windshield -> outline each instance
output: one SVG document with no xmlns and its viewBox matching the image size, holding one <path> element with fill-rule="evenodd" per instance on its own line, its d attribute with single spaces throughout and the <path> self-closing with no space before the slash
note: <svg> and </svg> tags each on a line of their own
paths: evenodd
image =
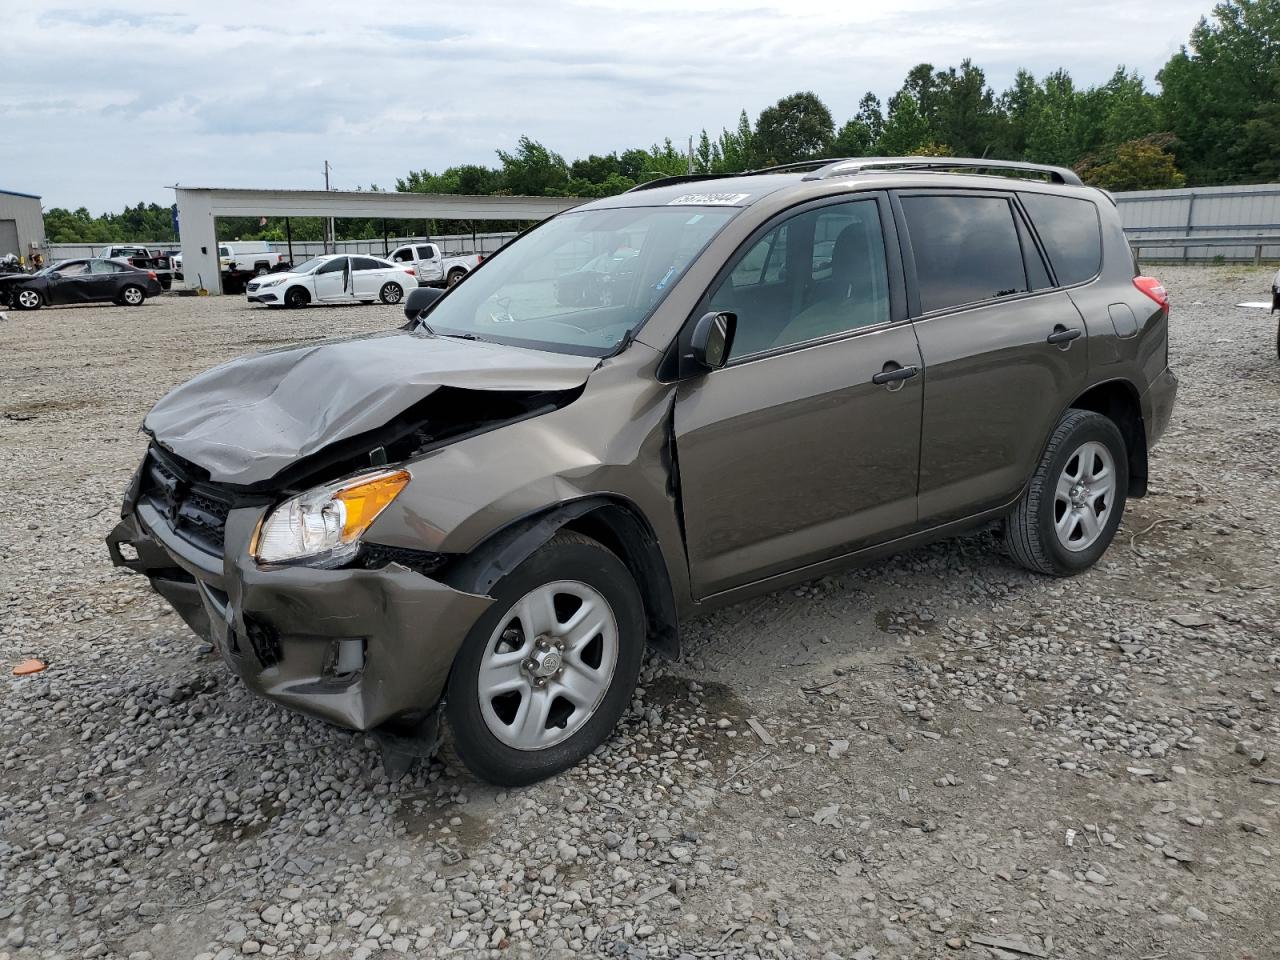
<svg viewBox="0 0 1280 960">
<path fill-rule="evenodd" d="M 566 213 L 523 236 L 439 302 L 424 320 L 435 333 L 590 356 L 604 356 L 612 352 L 629 332 L 639 328 L 712 237 L 739 210 L 663 206 L 596 210 Z"/>
<path fill-rule="evenodd" d="M 300 274 L 310 273 L 328 261 L 326 258 L 312 258 L 295 267 L 291 268 L 291 273 Z"/>
</svg>

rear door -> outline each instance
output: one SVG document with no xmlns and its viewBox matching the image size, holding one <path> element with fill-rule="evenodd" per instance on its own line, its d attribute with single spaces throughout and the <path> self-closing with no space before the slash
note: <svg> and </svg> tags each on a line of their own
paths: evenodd
<svg viewBox="0 0 1280 960">
<path fill-rule="evenodd" d="M 727 366 L 679 385 L 675 408 L 676 455 L 693 588 L 701 598 L 900 536 L 914 526 L 922 393 L 919 350 L 909 321 L 887 196 L 859 194 L 859 199 L 821 202 L 782 215 L 760 230 L 729 263 L 694 316 L 708 310 L 730 310 L 738 316 L 738 329 Z"/>
<path fill-rule="evenodd" d="M 913 191 L 896 192 L 893 201 L 903 243 L 910 304 L 926 373 L 920 469 L 920 525 L 933 526 L 1007 504 L 1019 494 L 1033 471 L 1052 427 L 1083 385 L 1087 374 L 1087 346 L 1082 318 L 1067 294 L 1052 287 L 1044 261 L 1013 194 L 997 191 Z"/>
<path fill-rule="evenodd" d="M 356 298 L 365 300 L 377 298 L 384 279 L 384 266 L 372 258 L 356 256 L 351 258 L 352 278 L 352 287 Z"/>
</svg>

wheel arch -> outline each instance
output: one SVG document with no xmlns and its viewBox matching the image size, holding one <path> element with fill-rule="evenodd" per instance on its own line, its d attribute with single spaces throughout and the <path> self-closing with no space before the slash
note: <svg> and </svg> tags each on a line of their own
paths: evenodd
<svg viewBox="0 0 1280 960">
<path fill-rule="evenodd" d="M 575 531 L 600 542 L 618 556 L 634 576 L 643 601 L 649 645 L 672 660 L 680 655 L 679 623 L 672 581 L 655 532 L 639 508 L 631 500 L 614 494 L 593 494 L 556 505 L 515 520 L 491 535 L 445 568 L 436 578 L 457 590 L 486 595 L 500 578 L 510 572 L 563 529 Z"/>
<path fill-rule="evenodd" d="M 1128 380 L 1114 379 L 1093 385 L 1070 403 L 1069 408 L 1088 410 L 1107 417 L 1115 423 L 1125 441 L 1129 471 L 1128 496 L 1136 499 L 1146 495 L 1148 483 L 1148 456 L 1145 425 L 1142 416 L 1140 396 L 1135 386 Z"/>
<path fill-rule="evenodd" d="M 312 299 L 312 295 L 305 285 L 298 283 L 294 283 L 287 287 L 282 297 L 282 303 L 288 305 L 289 297 L 296 291 L 300 291 L 305 297 L 302 303 L 310 303 Z"/>
</svg>

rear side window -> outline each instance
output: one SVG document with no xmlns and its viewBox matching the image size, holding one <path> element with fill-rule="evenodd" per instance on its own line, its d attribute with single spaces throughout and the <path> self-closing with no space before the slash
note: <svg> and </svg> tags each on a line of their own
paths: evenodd
<svg viewBox="0 0 1280 960">
<path fill-rule="evenodd" d="M 940 195 L 903 196 L 901 203 L 914 256 L 922 312 L 926 312 L 1027 292 L 1028 286 L 1013 211 L 1007 199 L 996 197 Z"/>
<path fill-rule="evenodd" d="M 1092 279 L 1100 271 L 1102 250 L 1099 219 L 1096 207 L 1091 201 L 1071 197 L 1023 192 L 1021 198 L 1045 247 L 1059 285 L 1070 285 Z"/>
<path fill-rule="evenodd" d="M 363 257 L 352 258 L 353 265 L 353 269 L 358 271 L 377 270 L 384 269 L 384 266 L 371 258 Z"/>
<path fill-rule="evenodd" d="M 431 246 L 421 246 L 417 248 L 419 259 L 433 259 L 435 256 L 435 248 Z"/>
</svg>

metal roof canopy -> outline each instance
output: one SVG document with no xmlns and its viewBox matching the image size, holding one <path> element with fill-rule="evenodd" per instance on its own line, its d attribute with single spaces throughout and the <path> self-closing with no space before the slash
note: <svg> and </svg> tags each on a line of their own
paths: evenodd
<svg viewBox="0 0 1280 960">
<path fill-rule="evenodd" d="M 215 218 L 249 216 L 420 219 L 539 221 L 585 202 L 575 197 L 479 196 L 393 192 L 301 190 L 236 189 L 174 186 L 185 286 L 204 286 L 212 293 L 221 293 Z"/>
</svg>

